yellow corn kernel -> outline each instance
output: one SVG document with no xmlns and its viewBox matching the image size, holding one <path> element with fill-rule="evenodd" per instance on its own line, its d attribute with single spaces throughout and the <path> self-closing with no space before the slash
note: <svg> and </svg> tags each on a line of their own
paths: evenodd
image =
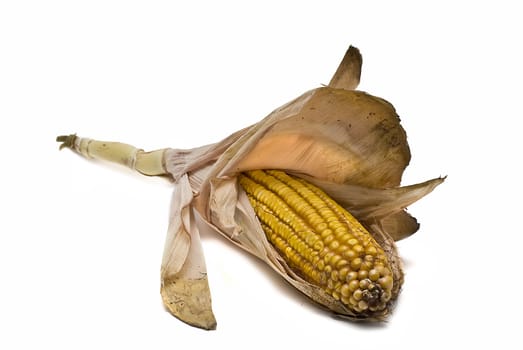
<svg viewBox="0 0 523 350">
<path fill-rule="evenodd" d="M 369 232 L 349 213 L 319 188 L 306 181 L 277 170 L 255 170 L 242 173 L 239 177 L 239 182 L 247 194 L 257 216 L 268 239 L 295 272 L 310 283 L 316 284 L 355 313 L 364 316 L 385 311 L 391 297 L 393 284 L 392 273 L 385 253 Z"/>
</svg>

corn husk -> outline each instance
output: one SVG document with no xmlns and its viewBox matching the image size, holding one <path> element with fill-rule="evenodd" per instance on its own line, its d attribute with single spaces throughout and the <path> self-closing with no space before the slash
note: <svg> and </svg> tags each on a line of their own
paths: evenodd
<svg viewBox="0 0 523 350">
<path fill-rule="evenodd" d="M 234 133 L 220 142 L 189 150 L 169 149 L 165 152 L 165 167 L 175 181 L 170 221 L 162 263 L 162 295 L 165 305 L 171 313 L 189 324 L 206 329 L 212 329 L 217 325 L 211 309 L 211 300 L 203 252 L 195 216 L 195 210 L 207 225 L 236 245 L 261 259 L 293 286 L 322 306 L 343 317 L 358 319 L 358 316 L 316 286 L 309 283 L 294 273 L 268 241 L 245 194 L 237 182 L 237 175 L 242 171 L 254 169 L 280 169 L 306 179 L 320 187 L 346 208 L 365 225 L 388 254 L 394 277 L 394 300 L 399 292 L 404 277 L 394 242 L 410 235 L 418 229 L 418 222 L 405 211 L 406 207 L 433 190 L 444 179 L 438 178 L 410 186 L 400 187 L 401 175 L 411 159 L 405 132 L 392 105 L 383 99 L 356 90 L 361 72 L 361 54 L 351 46 L 328 86 L 321 87 L 309 91 L 274 111 L 261 121 Z M 387 315 L 383 314 L 374 318 L 381 319 Z"/>
</svg>

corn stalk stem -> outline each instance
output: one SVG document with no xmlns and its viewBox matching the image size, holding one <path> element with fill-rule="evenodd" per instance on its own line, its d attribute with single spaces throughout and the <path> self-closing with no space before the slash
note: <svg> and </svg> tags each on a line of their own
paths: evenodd
<svg viewBox="0 0 523 350">
<path fill-rule="evenodd" d="M 166 149 L 162 149 L 149 152 L 144 151 L 128 144 L 117 142 L 100 141 L 92 139 L 79 137 L 75 134 L 63 135 L 56 138 L 56 142 L 61 142 L 60 149 L 67 148 L 71 149 L 86 158 L 103 160 L 123 165 L 139 172 L 144 175 L 151 176 L 165 175 L 167 172 L 165 168 L 164 155 Z"/>
</svg>

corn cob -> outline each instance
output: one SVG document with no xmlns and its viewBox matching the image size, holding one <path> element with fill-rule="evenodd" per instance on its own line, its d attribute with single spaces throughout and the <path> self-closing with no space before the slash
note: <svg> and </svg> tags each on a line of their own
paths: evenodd
<svg viewBox="0 0 523 350">
<path fill-rule="evenodd" d="M 386 313 L 392 297 L 393 283 L 393 275 L 386 254 L 368 231 L 348 212 L 317 187 L 303 180 L 276 170 L 255 170 L 242 173 L 239 177 L 240 184 L 246 192 L 268 240 L 282 256 L 292 270 L 308 282 L 318 286 L 335 299 L 341 301 L 349 310 L 362 317 L 373 316 Z"/>
</svg>

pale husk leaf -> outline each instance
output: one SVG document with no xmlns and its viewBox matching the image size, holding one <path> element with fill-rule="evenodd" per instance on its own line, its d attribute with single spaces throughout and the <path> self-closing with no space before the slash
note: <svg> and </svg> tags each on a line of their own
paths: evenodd
<svg viewBox="0 0 523 350">
<path fill-rule="evenodd" d="M 191 204 L 193 197 L 192 189 L 187 175 L 183 175 L 177 182 L 173 193 L 170 222 L 164 249 L 161 272 L 161 295 L 167 309 L 175 316 L 191 325 L 206 329 L 215 329 L 216 321 L 212 312 L 211 301 L 204 256 L 201 245 L 199 233 Z"/>
</svg>

